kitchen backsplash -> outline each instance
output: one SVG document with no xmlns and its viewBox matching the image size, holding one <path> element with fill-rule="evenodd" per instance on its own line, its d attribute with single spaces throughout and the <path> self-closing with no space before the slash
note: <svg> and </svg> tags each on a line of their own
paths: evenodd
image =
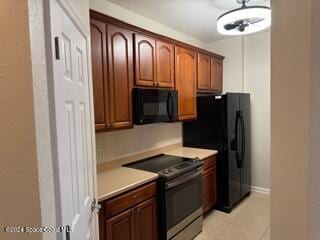
<svg viewBox="0 0 320 240">
<path fill-rule="evenodd" d="M 104 133 L 100 133 L 96 134 L 96 143 L 97 163 L 109 162 L 113 160 L 123 158 L 131 155 L 136 154 L 153 149 L 159 148 L 182 142 L 182 123 L 159 123 L 157 124 L 152 124 L 139 126 L 135 126 L 134 129 L 124 130 Z"/>
</svg>

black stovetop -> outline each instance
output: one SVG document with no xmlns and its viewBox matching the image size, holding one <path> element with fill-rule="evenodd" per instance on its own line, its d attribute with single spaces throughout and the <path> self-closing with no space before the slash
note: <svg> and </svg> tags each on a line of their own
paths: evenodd
<svg viewBox="0 0 320 240">
<path fill-rule="evenodd" d="M 136 169 L 143 170 L 151 172 L 158 173 L 162 176 L 167 178 L 171 178 L 182 174 L 188 171 L 196 168 L 200 166 L 201 166 L 201 162 L 197 159 L 193 159 L 167 155 L 161 154 L 163 155 L 160 155 L 141 160 L 140 161 L 124 165 L 126 167 L 128 167 Z"/>
</svg>

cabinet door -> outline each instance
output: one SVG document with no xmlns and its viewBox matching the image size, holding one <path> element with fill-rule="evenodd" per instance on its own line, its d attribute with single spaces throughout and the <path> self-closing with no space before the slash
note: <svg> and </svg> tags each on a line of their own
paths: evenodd
<svg viewBox="0 0 320 240">
<path fill-rule="evenodd" d="M 108 93 L 107 55 L 106 30 L 106 25 L 102 22 L 98 21 L 94 19 L 90 19 L 91 43 L 92 65 L 93 87 L 94 104 L 95 124 L 96 130 L 100 130 L 103 129 L 110 124 Z"/>
<path fill-rule="evenodd" d="M 164 43 L 166 42 L 157 41 L 156 44 L 156 70 L 157 74 L 156 79 L 156 85 L 160 87 L 174 88 L 174 48 L 172 44 Z"/>
<path fill-rule="evenodd" d="M 154 39 L 143 36 L 144 35 L 135 34 L 135 73 L 136 71 L 135 77 L 135 81 L 136 85 L 143 86 L 153 86 L 156 84 L 155 55 L 155 46 L 156 44 Z"/>
<path fill-rule="evenodd" d="M 211 58 L 211 86 L 212 90 L 218 92 L 222 92 L 223 88 L 223 61 L 219 59 L 215 58 Z"/>
<path fill-rule="evenodd" d="M 132 98 L 133 76 L 133 58 L 132 37 L 133 33 L 125 29 L 111 25 L 107 25 L 108 33 L 108 40 L 109 72 L 110 101 L 110 110 L 111 128 L 125 128 L 133 126 L 132 117 Z"/>
<path fill-rule="evenodd" d="M 135 229 L 134 216 L 134 209 L 130 209 L 118 215 L 117 215 L 112 218 L 107 220 L 106 223 L 106 239 L 101 239 L 104 240 L 134 240 L 135 238 L 134 227 Z"/>
<path fill-rule="evenodd" d="M 136 234 L 136 239 L 139 240 L 156 240 L 157 238 L 157 205 L 155 197 L 150 199 L 140 204 L 136 207 L 136 212 L 135 216 L 136 222 L 136 226 L 135 230 Z"/>
<path fill-rule="evenodd" d="M 211 91 L 211 75 L 210 77 L 211 67 L 210 56 L 209 56 L 202 54 L 198 54 L 198 58 L 197 60 L 198 64 L 197 81 L 197 89 L 201 91 L 201 90 L 206 91 Z"/>
<path fill-rule="evenodd" d="M 216 202 L 216 167 L 213 167 L 208 169 L 203 172 L 203 178 L 202 176 L 203 182 L 203 209 L 204 213 L 211 209 L 212 207 Z"/>
<path fill-rule="evenodd" d="M 178 91 L 178 102 L 179 120 L 189 120 L 196 118 L 196 75 L 196 56 L 195 52 L 182 48 L 176 46 L 175 53 L 175 78 L 176 88 Z"/>
</svg>

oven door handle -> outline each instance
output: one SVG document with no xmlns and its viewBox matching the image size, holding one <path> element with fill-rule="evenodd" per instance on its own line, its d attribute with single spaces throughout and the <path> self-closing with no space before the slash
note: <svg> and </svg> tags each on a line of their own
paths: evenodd
<svg viewBox="0 0 320 240">
<path fill-rule="evenodd" d="M 192 179 L 197 177 L 202 174 L 202 169 L 198 170 L 194 173 L 181 178 L 179 178 L 174 181 L 166 183 L 166 190 L 168 190 L 180 185 Z"/>
</svg>

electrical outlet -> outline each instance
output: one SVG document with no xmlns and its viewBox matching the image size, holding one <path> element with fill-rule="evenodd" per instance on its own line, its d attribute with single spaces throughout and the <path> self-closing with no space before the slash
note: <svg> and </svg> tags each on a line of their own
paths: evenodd
<svg viewBox="0 0 320 240">
<path fill-rule="evenodd" d="M 104 159 L 105 153 L 103 148 L 100 148 L 98 151 L 98 161 L 103 161 Z"/>
</svg>

